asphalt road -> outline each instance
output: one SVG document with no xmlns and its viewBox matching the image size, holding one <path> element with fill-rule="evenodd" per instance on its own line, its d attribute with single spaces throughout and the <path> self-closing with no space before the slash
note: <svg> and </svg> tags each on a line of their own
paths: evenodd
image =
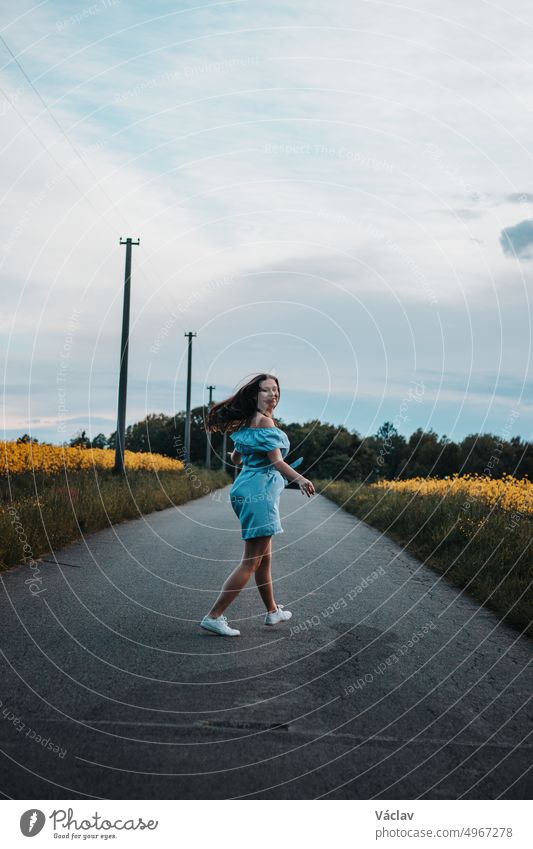
<svg viewBox="0 0 533 849">
<path fill-rule="evenodd" d="M 226 613 L 243 635 L 233 639 L 212 636 L 197 626 L 242 552 L 240 529 L 229 506 L 229 487 L 193 502 L 103 530 L 48 556 L 38 576 L 26 565 L 2 574 L 0 630 L 2 679 L 0 698 L 1 792 L 11 799 L 99 798 L 410 799 L 522 799 L 531 798 L 531 642 L 388 539 L 320 495 L 307 500 L 299 491 L 285 490 L 280 501 L 284 534 L 273 537 L 276 600 L 294 613 L 291 621 L 268 629 L 263 623 L 264 610 L 253 579 Z"/>
</svg>

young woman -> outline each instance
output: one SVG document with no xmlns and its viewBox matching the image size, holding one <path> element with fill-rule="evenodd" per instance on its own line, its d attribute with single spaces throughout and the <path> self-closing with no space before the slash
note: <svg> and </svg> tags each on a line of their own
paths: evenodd
<svg viewBox="0 0 533 849">
<path fill-rule="evenodd" d="M 213 405 L 207 417 L 206 430 L 228 432 L 235 446 L 230 458 L 234 464 L 242 464 L 242 469 L 231 487 L 230 494 L 231 504 L 241 524 L 241 536 L 245 543 L 242 561 L 226 580 L 214 605 L 200 623 L 201 627 L 221 636 L 239 636 L 241 631 L 230 627 L 223 612 L 236 597 L 254 573 L 257 586 L 266 608 L 265 625 L 274 625 L 291 617 L 292 613 L 275 603 L 271 576 L 272 536 L 283 532 L 279 515 L 279 500 L 281 492 L 290 481 L 297 481 L 302 493 L 309 497 L 316 493 L 312 483 L 293 469 L 303 461 L 302 457 L 290 465 L 283 461 L 290 448 L 288 437 L 274 422 L 271 414 L 279 402 L 280 392 L 278 378 L 268 374 L 259 374 L 226 400 Z"/>
</svg>

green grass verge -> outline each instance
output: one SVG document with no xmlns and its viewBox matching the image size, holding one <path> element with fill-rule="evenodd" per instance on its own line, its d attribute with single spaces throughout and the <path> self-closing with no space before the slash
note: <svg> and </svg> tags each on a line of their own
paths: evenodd
<svg viewBox="0 0 533 849">
<path fill-rule="evenodd" d="M 84 534 L 93 532 L 122 521 L 181 504 L 209 493 L 230 483 L 230 476 L 221 471 L 210 471 L 191 466 L 187 472 L 128 470 L 126 479 L 117 478 L 110 470 L 69 470 L 68 475 L 26 474 L 13 476 L 9 482 L 4 477 L 0 482 L 0 570 L 41 556 L 79 538 Z"/>
<path fill-rule="evenodd" d="M 493 610 L 507 623 L 533 637 L 533 595 L 531 591 L 533 576 L 533 519 L 531 514 L 510 512 L 494 507 L 479 499 L 472 499 L 468 509 L 464 509 L 465 495 L 457 493 L 445 497 L 375 489 L 366 484 L 323 481 L 314 481 L 317 490 L 365 522 L 386 533 L 397 543 L 480 602 Z"/>
</svg>

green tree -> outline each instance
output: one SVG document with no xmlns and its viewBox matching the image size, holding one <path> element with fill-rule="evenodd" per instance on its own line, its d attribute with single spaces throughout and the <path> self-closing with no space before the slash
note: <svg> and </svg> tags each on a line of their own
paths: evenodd
<svg viewBox="0 0 533 849">
<path fill-rule="evenodd" d="M 94 437 L 91 443 L 91 448 L 99 448 L 104 449 L 108 447 L 108 441 L 106 437 L 103 433 L 99 433 L 98 435 Z"/>
<path fill-rule="evenodd" d="M 72 437 L 69 443 L 71 447 L 91 448 L 91 443 L 89 439 L 86 434 L 86 430 L 83 430 L 78 432 L 76 436 Z"/>
<path fill-rule="evenodd" d="M 406 458 L 406 438 L 399 434 L 393 423 L 386 421 L 380 427 L 377 432 L 374 440 L 369 440 L 369 444 L 374 450 L 376 454 L 376 467 L 379 472 L 376 476 L 378 478 L 391 479 L 401 476 L 401 472 Z"/>
<path fill-rule="evenodd" d="M 17 443 L 29 444 L 30 443 L 38 444 L 39 440 L 36 438 L 30 436 L 29 434 L 25 433 L 24 435 L 18 438 L 17 439 Z"/>
</svg>

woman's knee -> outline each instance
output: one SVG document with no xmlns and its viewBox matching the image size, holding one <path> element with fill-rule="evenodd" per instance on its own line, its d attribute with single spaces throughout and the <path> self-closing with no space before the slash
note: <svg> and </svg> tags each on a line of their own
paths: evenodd
<svg viewBox="0 0 533 849">
<path fill-rule="evenodd" d="M 242 566 L 244 570 L 251 574 L 257 570 L 260 566 L 262 559 L 262 555 L 255 553 L 252 554 L 248 553 L 249 554 L 244 556 Z"/>
<path fill-rule="evenodd" d="M 257 537 L 246 541 L 245 545 L 244 558 L 249 559 L 261 558 L 265 553 L 269 551 L 271 543 L 271 537 Z"/>
<path fill-rule="evenodd" d="M 254 573 L 256 573 L 264 570 L 265 566 L 264 565 L 265 559 L 264 555 L 260 555 L 253 559 L 251 568 Z"/>
<path fill-rule="evenodd" d="M 258 568 L 262 571 L 266 571 L 270 570 L 272 557 L 271 558 L 271 553 L 268 549 L 261 557 L 260 563 Z"/>
</svg>

